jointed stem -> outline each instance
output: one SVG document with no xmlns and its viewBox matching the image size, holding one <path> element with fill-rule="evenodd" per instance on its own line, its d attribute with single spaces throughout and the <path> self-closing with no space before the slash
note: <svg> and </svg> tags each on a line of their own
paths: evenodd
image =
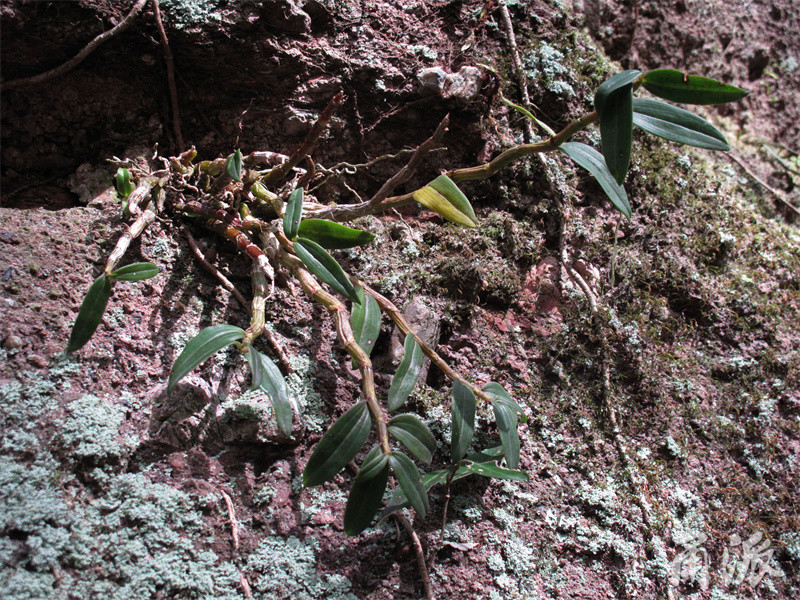
<svg viewBox="0 0 800 600">
<path fill-rule="evenodd" d="M 490 162 L 478 166 L 452 170 L 446 173 L 454 182 L 486 179 L 517 160 L 536 154 L 554 151 L 575 134 L 597 120 L 598 113 L 594 111 L 573 121 L 558 133 L 544 141 L 516 146 L 505 151 Z M 402 195 L 389 197 L 377 202 L 370 201 L 354 204 L 332 206 L 306 212 L 306 216 L 337 221 L 347 221 L 363 216 L 381 213 L 409 204 L 414 201 L 411 193 Z"/>
<path fill-rule="evenodd" d="M 117 264 L 127 250 L 131 242 L 140 235 L 149 225 L 155 221 L 156 215 L 154 208 L 150 207 L 154 204 L 150 202 L 145 205 L 145 210 L 139 214 L 134 223 L 127 227 L 125 231 L 116 244 L 115 248 L 109 256 L 107 260 L 104 272 L 107 275 L 114 271 Z M 133 198 L 137 199 L 136 203 L 146 198 L 156 183 L 156 179 L 148 177 L 144 179 L 130 195 L 130 206 L 134 206 L 137 211 L 141 210 L 133 204 Z"/>
<path fill-rule="evenodd" d="M 388 415 L 378 402 L 374 382 L 374 375 L 370 358 L 356 342 L 351 329 L 347 309 L 336 297 L 322 289 L 318 282 L 304 267 L 302 262 L 295 256 L 284 250 L 280 250 L 278 258 L 281 264 L 289 270 L 300 283 L 307 295 L 326 308 L 333 316 L 339 342 L 357 364 L 362 377 L 362 392 L 365 398 L 372 417 L 377 427 L 378 438 L 383 450 L 387 454 L 391 451 L 387 429 Z M 278 235 L 282 245 L 290 243 L 286 238 Z"/>
<path fill-rule="evenodd" d="M 597 120 L 598 113 L 594 111 L 582 117 L 573 121 L 560 132 L 544 141 L 530 144 L 523 144 L 506 150 L 490 162 L 478 166 L 452 170 L 447 173 L 454 182 L 485 179 L 494 175 L 503 168 L 520 159 L 534 154 L 554 151 L 563 143 L 567 141 L 576 133 Z"/>
<path fill-rule="evenodd" d="M 435 350 L 426 344 L 406 320 L 394 304 L 389 300 L 363 282 L 351 277 L 355 284 L 362 286 L 365 292 L 375 299 L 382 311 L 388 315 L 404 335 L 411 334 L 426 356 L 452 381 L 458 380 L 471 389 L 476 396 L 487 402 L 491 402 L 493 400 L 479 388 L 467 380 L 463 378 L 442 359 Z"/>
</svg>

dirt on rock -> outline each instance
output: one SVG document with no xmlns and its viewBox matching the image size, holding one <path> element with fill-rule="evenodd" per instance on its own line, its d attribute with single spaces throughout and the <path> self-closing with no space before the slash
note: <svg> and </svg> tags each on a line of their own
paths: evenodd
<svg viewBox="0 0 800 600">
<path fill-rule="evenodd" d="M 751 94 L 739 104 L 697 109 L 727 135 L 735 160 L 637 134 L 627 186 L 634 218 L 622 222 L 595 182 L 559 155 L 521 162 L 490 179 L 462 185 L 480 220 L 479 229 L 459 228 L 415 207 L 357 221 L 377 237 L 369 247 L 336 253 L 343 265 L 388 297 L 425 331 L 447 363 L 477 384 L 499 381 L 524 408 L 521 466 L 529 482 L 468 477 L 454 484 L 449 499 L 440 485 L 431 489 L 429 517 L 411 519 L 429 560 L 432 596 L 457 600 L 516 598 L 795 598 L 800 590 L 800 275 L 800 238 L 796 217 L 800 128 L 800 14 L 793 2 L 506 0 L 537 118 L 556 130 L 589 111 L 598 84 L 620 69 L 670 67 L 744 86 Z M 125 17 L 136 2 L 36 2 L 0 0 L 2 160 L 0 207 L 0 558 L 7 598 L 417 599 L 425 594 L 414 540 L 390 518 L 356 537 L 345 536 L 342 517 L 353 475 L 346 470 L 319 489 L 302 487 L 302 469 L 329 424 L 360 399 L 360 375 L 338 343 L 329 312 L 307 299 L 297 283 L 280 275 L 265 308 L 270 332 L 285 360 L 263 339 L 257 347 L 281 364 L 296 411 L 291 437 L 279 431 L 268 397 L 250 391 L 250 374 L 236 351 L 220 352 L 166 395 L 169 370 L 190 337 L 209 324 L 249 325 L 250 307 L 241 305 L 198 263 L 185 238 L 192 231 L 205 255 L 250 299 L 250 261 L 196 222 L 159 218 L 128 251 L 123 262 L 153 262 L 161 271 L 153 280 L 116 283 L 105 317 L 90 343 L 69 358 L 63 352 L 82 300 L 128 222 L 112 186 L 113 158 L 169 156 L 179 151 L 164 54 L 150 1 L 126 31 L 102 44 L 73 70 L 41 83 L 17 86 L 14 81 L 54 68 Z M 524 117 L 500 103 L 497 91 L 520 103 L 518 84 L 499 8 L 501 1 L 159 0 L 174 63 L 182 137 L 206 161 L 235 151 L 292 153 L 337 91 L 346 96 L 312 156 L 334 174 L 313 193 L 321 203 L 351 203 L 372 196 L 407 160 L 447 114 L 451 123 L 442 144 L 399 191 L 414 191 L 446 169 L 476 165 L 523 141 Z M 405 406 L 425 420 L 440 443 L 431 469 L 447 464 L 450 433 L 450 381 L 431 366 Z M 372 356 L 379 395 L 386 396 L 404 337 L 385 319 Z M 491 407 L 479 408 L 475 449 L 498 444 Z M 590 302 L 567 265 L 587 283 L 598 309 L 594 318 Z"/>
</svg>

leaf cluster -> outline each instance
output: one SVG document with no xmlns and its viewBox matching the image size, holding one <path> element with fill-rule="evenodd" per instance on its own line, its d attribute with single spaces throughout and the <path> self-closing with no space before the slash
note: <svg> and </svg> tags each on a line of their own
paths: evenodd
<svg viewBox="0 0 800 600">
<path fill-rule="evenodd" d="M 264 326 L 264 277 L 278 267 L 296 278 L 311 297 L 337 316 L 337 333 L 362 376 L 362 398 L 334 421 L 318 442 L 303 472 L 304 486 L 319 486 L 334 479 L 347 465 L 363 456 L 348 495 L 344 518 L 345 532 L 354 536 L 370 526 L 381 509 L 392 477 L 398 484 L 382 515 L 411 506 L 421 518 L 430 511 L 428 493 L 433 485 L 446 485 L 469 475 L 515 480 L 528 479 L 521 469 L 519 425 L 526 418 L 523 408 L 501 384 L 492 381 L 480 388 L 454 371 L 411 330 L 391 303 L 345 271 L 330 251 L 368 245 L 375 237 L 370 232 L 345 226 L 316 209 L 309 215 L 303 186 L 296 183 L 285 186 L 283 200 L 267 188 L 283 179 L 305 155 L 298 151 L 289 161 L 263 174 L 255 170 L 239 148 L 226 158 L 192 164 L 196 154 L 193 149 L 171 160 L 174 189 L 194 179 L 185 189 L 225 189 L 245 200 L 230 206 L 218 198 L 210 205 L 182 200 L 172 206 L 180 216 L 201 217 L 207 225 L 252 258 L 255 264 L 253 310 L 250 329 L 222 323 L 203 329 L 187 343 L 170 370 L 166 393 L 171 393 L 180 380 L 218 352 L 233 345 L 246 357 L 251 373 L 251 389 L 265 393 L 272 403 L 278 428 L 287 436 L 293 435 L 293 406 L 282 371 L 268 356 L 253 347 Z M 337 214 L 377 214 L 404 203 L 416 203 L 461 226 L 478 227 L 479 222 L 471 203 L 455 182 L 488 177 L 507 164 L 534 153 L 558 149 L 595 178 L 616 209 L 629 220 L 633 211 L 624 186 L 631 160 L 634 127 L 673 142 L 714 150 L 729 149 L 725 136 L 703 118 L 667 102 L 705 105 L 739 100 L 747 93 L 733 86 L 665 68 L 644 73 L 633 69 L 614 75 L 600 85 L 594 97 L 595 112 L 576 121 L 544 142 L 511 148 L 486 165 L 450 171 L 407 195 L 371 201 Z M 450 393 L 451 441 L 449 451 L 441 451 L 429 427 L 413 412 L 401 412 L 416 388 L 426 356 L 453 382 Z M 156 276 L 159 268 L 150 263 L 136 263 L 114 270 L 111 258 L 105 272 L 92 284 L 81 306 L 67 346 L 67 353 L 82 349 L 99 326 L 116 281 L 138 281 Z M 375 390 L 370 357 L 380 333 L 382 315 L 387 314 L 406 335 L 403 356 L 382 403 Z M 479 401 L 491 406 L 498 443 L 482 450 L 474 450 L 476 412 Z M 569 138 L 595 121 L 600 125 L 601 150 Z M 130 169 L 120 167 L 114 177 L 118 195 L 127 200 L 135 191 Z M 252 216 L 247 202 L 268 204 L 277 218 L 271 224 Z M 328 119 L 341 99 L 338 95 L 319 119 Z M 633 97 L 641 87 L 662 100 Z M 440 468 L 421 474 L 418 465 L 439 464 Z M 531 111 L 504 100 L 508 104 L 536 121 Z M 339 297 L 351 301 L 349 314 Z"/>
</svg>

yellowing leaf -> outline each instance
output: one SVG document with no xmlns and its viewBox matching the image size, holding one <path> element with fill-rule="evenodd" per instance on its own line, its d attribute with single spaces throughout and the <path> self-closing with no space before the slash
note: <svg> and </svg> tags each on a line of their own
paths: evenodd
<svg viewBox="0 0 800 600">
<path fill-rule="evenodd" d="M 412 196 L 414 200 L 452 222 L 474 228 L 478 226 L 477 218 L 469 202 L 466 197 L 449 177 L 442 175 L 424 187 L 415 191 Z"/>
</svg>

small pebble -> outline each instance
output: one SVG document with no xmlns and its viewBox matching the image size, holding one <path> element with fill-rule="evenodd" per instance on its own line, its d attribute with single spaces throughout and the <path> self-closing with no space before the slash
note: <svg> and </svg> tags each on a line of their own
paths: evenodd
<svg viewBox="0 0 800 600">
<path fill-rule="evenodd" d="M 48 366 L 48 363 L 46 359 L 39 355 L 33 354 L 27 357 L 27 361 L 32 365 L 39 368 L 44 368 Z"/>
<path fill-rule="evenodd" d="M 3 342 L 3 348 L 7 350 L 12 350 L 20 348 L 23 344 L 23 340 L 18 336 L 12 334 L 12 335 L 7 336 Z"/>
</svg>

